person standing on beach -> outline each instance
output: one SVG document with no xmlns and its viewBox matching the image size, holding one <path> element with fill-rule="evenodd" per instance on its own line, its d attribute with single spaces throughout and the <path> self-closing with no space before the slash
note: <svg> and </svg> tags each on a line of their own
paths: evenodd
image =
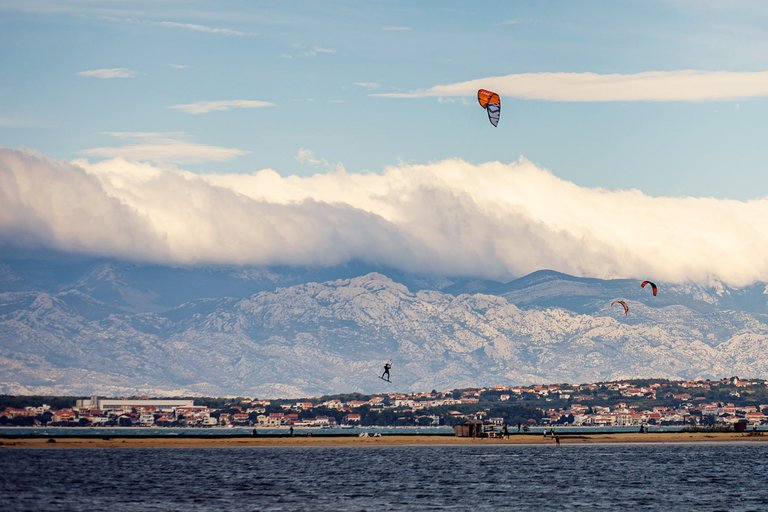
<svg viewBox="0 0 768 512">
<path fill-rule="evenodd" d="M 294 427 L 291 425 L 289 430 L 290 436 L 293 436 L 294 432 Z"/>
<path fill-rule="evenodd" d="M 554 438 L 555 438 L 555 442 L 557 447 L 560 447 L 560 437 L 559 435 L 555 435 Z"/>
</svg>

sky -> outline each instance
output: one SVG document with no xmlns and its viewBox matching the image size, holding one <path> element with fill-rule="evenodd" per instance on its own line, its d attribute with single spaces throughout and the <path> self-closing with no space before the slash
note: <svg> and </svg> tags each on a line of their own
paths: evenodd
<svg viewBox="0 0 768 512">
<path fill-rule="evenodd" d="M 764 122 L 768 117 L 768 7 L 760 0 L 517 1 L 501 2 L 98 0 L 0 0 L 0 242 L 180 263 L 332 263 L 358 258 L 421 271 L 436 261 L 438 271 L 507 279 L 542 267 L 597 277 L 625 277 L 652 273 L 671 280 L 721 280 L 738 285 L 768 278 L 768 234 L 760 222 L 768 211 L 768 181 Z M 477 88 L 492 89 L 502 95 L 501 121 L 495 129 L 476 100 Z"/>
</svg>

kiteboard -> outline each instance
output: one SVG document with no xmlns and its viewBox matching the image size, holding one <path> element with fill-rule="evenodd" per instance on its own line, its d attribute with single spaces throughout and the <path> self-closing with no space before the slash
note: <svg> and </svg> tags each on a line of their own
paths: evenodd
<svg viewBox="0 0 768 512">
<path fill-rule="evenodd" d="M 379 376 L 378 376 L 380 379 L 385 381 L 391 383 L 391 380 L 387 379 L 383 378 L 385 377 Z"/>
</svg>

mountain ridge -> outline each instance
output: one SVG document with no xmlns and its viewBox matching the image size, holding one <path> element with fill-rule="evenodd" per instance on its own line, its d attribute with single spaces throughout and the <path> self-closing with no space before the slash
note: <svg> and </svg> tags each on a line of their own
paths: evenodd
<svg viewBox="0 0 768 512">
<path fill-rule="evenodd" d="M 132 277 L 143 267 L 96 261 L 39 286 L 40 279 L 26 276 L 23 267 L 3 262 L 0 283 L 14 282 L 15 291 L 0 290 L 0 392 L 19 394 L 240 394 L 250 396 L 302 396 L 342 392 L 381 392 L 383 384 L 377 377 L 384 360 L 394 359 L 392 391 L 457 388 L 504 383 L 519 384 L 554 381 L 585 382 L 631 377 L 694 378 L 739 374 L 765 377 L 768 371 L 768 308 L 763 282 L 741 290 L 660 283 L 659 297 L 653 297 L 634 280 L 608 280 L 575 277 L 553 271 L 540 271 L 506 283 L 487 282 L 484 292 L 477 293 L 479 280 L 414 275 L 402 280 L 374 271 L 355 276 L 356 267 L 325 269 L 319 276 L 342 275 L 326 281 L 313 280 L 309 269 L 201 269 L 200 283 L 224 276 L 218 287 L 200 287 L 197 295 L 184 291 L 164 295 L 164 283 L 199 270 L 177 267 L 153 283 Z M 628 316 L 610 301 L 621 297 L 631 308 Z M 416 283 L 437 283 L 443 289 L 427 289 Z M 239 293 L 222 293 L 231 280 Z M 245 283 L 251 283 L 253 293 L 244 293 Z"/>
</svg>

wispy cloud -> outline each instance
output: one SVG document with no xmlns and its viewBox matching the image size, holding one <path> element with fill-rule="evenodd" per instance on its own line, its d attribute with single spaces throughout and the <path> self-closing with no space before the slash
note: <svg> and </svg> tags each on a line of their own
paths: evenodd
<svg viewBox="0 0 768 512">
<path fill-rule="evenodd" d="M 423 90 L 392 93 L 381 93 L 374 96 L 397 98 L 473 96 L 479 88 L 491 89 L 506 97 L 536 100 L 575 102 L 648 101 L 694 101 L 719 100 L 768 96 L 768 71 L 744 72 L 680 70 L 682 71 L 652 71 L 633 74 L 562 73 L 530 73 L 488 77 L 450 84 L 436 85 Z"/>
<path fill-rule="evenodd" d="M 121 139 L 144 139 L 153 140 L 173 138 L 182 138 L 187 136 L 187 132 L 161 132 L 139 131 L 111 131 L 107 132 L 102 132 L 102 134 Z"/>
<path fill-rule="evenodd" d="M 190 68 L 190 66 L 185 64 L 175 64 L 171 63 L 173 64 L 169 64 L 169 68 L 170 67 L 177 70 L 182 70 Z"/>
<path fill-rule="evenodd" d="M 107 146 L 91 148 L 80 152 L 86 156 L 92 156 L 106 158 L 118 158 L 131 161 L 158 162 L 167 162 L 181 164 L 190 164 L 217 161 L 226 161 L 247 154 L 247 152 L 239 149 L 194 143 L 184 140 L 185 133 L 175 132 L 107 132 L 105 134 L 121 139 L 126 139 L 133 142 L 124 145 L 116 146 Z"/>
<path fill-rule="evenodd" d="M 81 76 L 104 79 L 123 78 L 132 78 L 136 76 L 136 71 L 128 68 L 101 68 L 99 69 L 86 70 L 76 73 Z"/>
<path fill-rule="evenodd" d="M 685 197 L 653 197 L 636 190 L 608 190 L 583 187 L 561 179 L 529 162 L 471 164 L 457 159 L 422 165 L 397 165 L 378 175 L 336 172 L 306 176 L 282 176 L 271 169 L 248 174 L 197 174 L 163 166 L 119 160 L 72 164 L 54 161 L 23 151 L 0 149 L 0 237 L 57 249 L 175 263 L 225 263 L 327 265 L 360 260 L 409 271 L 506 279 L 542 268 L 595 277 L 649 277 L 670 282 L 726 283 L 737 286 L 768 280 L 768 259 L 755 256 L 768 253 L 768 198 L 748 201 Z M 296 157 L 311 165 L 323 166 L 328 162 L 303 148 Z"/>
<path fill-rule="evenodd" d="M 376 82 L 355 82 L 354 85 L 361 88 L 366 89 L 376 89 L 380 87 L 380 84 Z"/>
<path fill-rule="evenodd" d="M 320 47 L 314 46 L 316 47 L 311 47 L 308 51 L 308 55 L 311 56 L 322 54 L 333 54 L 337 53 L 337 50 L 329 48 Z"/>
<path fill-rule="evenodd" d="M 242 32 L 226 28 L 212 27 L 204 25 L 188 23 L 184 23 L 169 21 L 162 21 L 154 23 L 164 27 L 175 28 L 199 32 L 232 36 L 245 36 L 246 34 Z"/>
<path fill-rule="evenodd" d="M 406 26 L 383 26 L 380 30 L 387 32 L 408 32 L 414 30 L 410 27 Z"/>
<path fill-rule="evenodd" d="M 277 106 L 273 103 L 257 100 L 241 99 L 236 100 L 228 100 L 202 101 L 185 104 L 174 105 L 169 107 L 173 109 L 182 111 L 191 114 L 203 114 L 215 111 L 220 111 L 236 109 L 250 109 Z"/>
<path fill-rule="evenodd" d="M 297 44 L 293 44 L 292 48 L 296 49 L 294 53 L 281 54 L 281 58 L 291 59 L 294 58 L 309 58 L 321 55 L 337 54 L 337 50 L 318 46 L 307 47 Z"/>
<path fill-rule="evenodd" d="M 97 15 L 99 19 L 121 25 L 139 25 L 185 30 L 202 33 L 218 35 L 242 37 L 251 35 L 247 33 L 231 29 L 195 23 L 190 23 L 165 20 L 158 21 L 146 18 L 153 16 L 148 12 L 144 12 L 138 11 L 134 13 L 130 11 L 122 11 L 118 10 L 111 14 L 106 10 L 103 14 L 92 13 Z"/>
<path fill-rule="evenodd" d="M 306 148 L 300 148 L 296 153 L 295 157 L 298 162 L 320 168 L 326 170 L 335 170 L 341 172 L 345 171 L 343 164 L 339 163 L 335 163 L 335 164 L 324 158 L 317 158 L 312 151 Z"/>
</svg>

